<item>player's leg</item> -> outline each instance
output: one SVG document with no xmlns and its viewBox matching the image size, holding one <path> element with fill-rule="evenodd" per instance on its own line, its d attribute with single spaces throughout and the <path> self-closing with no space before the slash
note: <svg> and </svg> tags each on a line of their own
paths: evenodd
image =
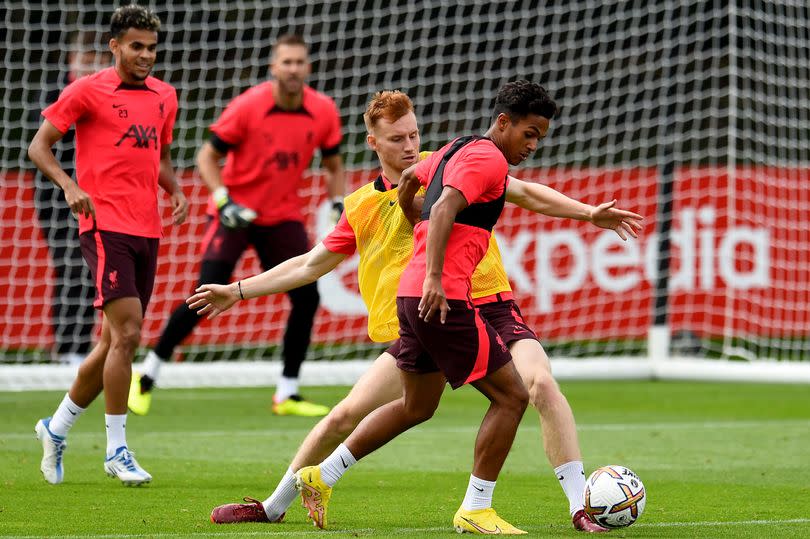
<svg viewBox="0 0 810 539">
<path fill-rule="evenodd" d="M 364 417 L 377 408 L 402 396 L 400 376 L 394 356 L 385 351 L 360 378 L 347 396 L 330 411 L 309 433 L 300 447 L 288 469 L 273 492 L 264 502 L 250 501 L 245 504 L 228 504 L 216 507 L 211 514 L 211 520 L 216 523 L 255 522 L 280 522 L 287 510 L 298 494 L 295 485 L 295 472 L 303 467 L 317 464 L 329 455 L 354 429 Z"/>
<path fill-rule="evenodd" d="M 299 377 L 301 365 L 305 359 L 310 342 L 311 334 L 320 299 L 316 283 L 312 283 L 288 292 L 291 307 L 283 340 L 282 355 L 284 366 L 273 399 L 273 413 L 280 415 L 295 415 L 317 417 L 326 415 L 329 411 L 328 407 L 304 400 L 299 393 Z M 265 271 L 286 260 L 305 253 L 309 250 L 309 241 L 303 224 L 296 221 L 290 221 L 271 226 L 252 226 L 249 230 L 249 236 Z"/>
<path fill-rule="evenodd" d="M 498 476 L 514 440 L 520 422 L 528 402 L 528 394 L 512 362 L 508 362 L 502 367 L 483 378 L 470 383 L 490 400 L 490 405 L 479 429 L 475 444 L 473 471 L 470 478 L 464 500 L 454 516 L 453 523 L 456 531 L 482 534 L 495 533 L 516 535 L 526 533 L 499 517 L 492 507 L 492 497 Z"/>
<path fill-rule="evenodd" d="M 63 454 L 67 446 L 66 439 L 69 431 L 90 404 L 103 390 L 103 376 L 104 364 L 110 341 L 109 325 L 105 319 L 102 323 L 101 339 L 80 366 L 71 387 L 51 417 L 41 419 L 37 422 L 35 430 L 43 448 L 43 457 L 41 461 L 41 470 L 47 482 L 54 484 L 62 483 L 64 476 Z"/>
<path fill-rule="evenodd" d="M 151 405 L 152 390 L 159 378 L 161 365 L 170 359 L 175 349 L 193 330 L 202 319 L 195 310 L 190 309 L 183 300 L 177 306 L 170 316 L 153 350 L 149 351 L 143 363 L 134 371 L 129 396 L 128 405 L 132 412 L 141 415 L 147 414 Z M 220 223 L 218 219 L 212 218 L 209 222 L 202 244 L 203 254 L 197 286 L 204 284 L 226 284 L 230 279 L 236 264 L 248 245 L 247 231 L 243 229 L 229 229 Z"/>
<path fill-rule="evenodd" d="M 315 525 L 321 528 L 327 527 L 327 510 L 332 488 L 348 468 L 364 457 L 412 427 L 430 419 L 438 406 L 445 384 L 444 375 L 440 372 L 414 373 L 401 370 L 400 374 L 402 382 L 403 393 L 402 397 L 378 408 L 366 416 L 343 443 L 338 446 L 333 453 L 317 466 L 308 466 L 301 469 L 296 473 L 297 487 L 301 491 L 302 501 Z"/>
<path fill-rule="evenodd" d="M 480 306 L 481 315 L 498 333 L 509 347 L 516 367 L 530 395 L 530 402 L 539 413 L 545 452 L 567 497 L 574 527 L 582 531 L 603 531 L 601 527 L 592 524 L 584 515 L 584 472 L 573 413 L 568 402 L 552 375 L 549 360 L 534 332 L 525 322 L 516 303 L 512 300 L 495 302 Z"/>
</svg>

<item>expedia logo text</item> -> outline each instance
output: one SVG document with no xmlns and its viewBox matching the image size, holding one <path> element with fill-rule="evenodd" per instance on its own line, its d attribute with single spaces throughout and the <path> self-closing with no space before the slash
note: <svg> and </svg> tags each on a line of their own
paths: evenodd
<svg viewBox="0 0 810 539">
<path fill-rule="evenodd" d="M 148 149 L 150 146 L 150 142 L 154 142 L 154 148 L 158 149 L 158 142 L 156 128 L 153 126 L 143 126 L 133 123 L 116 144 L 116 146 L 120 146 L 126 139 L 132 139 L 132 147 L 139 148 L 144 148 Z"/>
</svg>

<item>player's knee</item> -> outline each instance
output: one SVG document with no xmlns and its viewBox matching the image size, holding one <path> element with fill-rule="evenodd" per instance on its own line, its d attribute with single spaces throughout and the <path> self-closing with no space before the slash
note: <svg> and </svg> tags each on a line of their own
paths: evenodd
<svg viewBox="0 0 810 539">
<path fill-rule="evenodd" d="M 540 372 L 535 374 L 528 386 L 528 390 L 530 402 L 533 406 L 539 410 L 545 407 L 548 402 L 553 402 L 561 392 L 555 379 L 548 372 Z"/>
<path fill-rule="evenodd" d="M 139 345 L 141 337 L 141 325 L 135 321 L 124 323 L 113 332 L 111 345 L 117 348 L 133 352 L 136 350 Z"/>
<path fill-rule="evenodd" d="M 426 421 L 432 418 L 436 410 L 437 406 L 430 405 L 432 403 L 416 402 L 407 402 L 406 400 L 403 410 L 403 415 L 406 421 L 411 425 L 416 425 Z"/>
<path fill-rule="evenodd" d="M 327 416 L 327 427 L 328 431 L 345 438 L 353 431 L 362 419 L 360 415 L 356 413 L 348 406 L 342 406 L 338 403 L 330 412 Z"/>
</svg>

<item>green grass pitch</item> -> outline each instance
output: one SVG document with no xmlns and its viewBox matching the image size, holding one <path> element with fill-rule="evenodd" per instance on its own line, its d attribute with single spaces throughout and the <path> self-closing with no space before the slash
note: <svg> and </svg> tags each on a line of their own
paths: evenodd
<svg viewBox="0 0 810 539">
<path fill-rule="evenodd" d="M 312 537 L 454 537 L 451 519 L 464 494 L 471 465 L 473 441 L 486 405 L 483 397 L 470 388 L 446 393 L 437 416 L 357 464 L 337 485 L 330 506 L 330 530 L 315 530 L 296 501 L 283 524 L 215 525 L 208 520 L 211 507 L 247 496 L 264 499 L 272 490 L 314 419 L 272 417 L 268 407 L 271 389 L 237 389 L 158 390 L 151 414 L 145 417 L 129 416 L 128 438 L 142 465 L 155 477 L 152 485 L 128 489 L 104 475 L 102 465 L 105 442 L 102 403 L 96 401 L 71 432 L 65 458 L 66 482 L 55 487 L 44 482 L 39 471 L 40 447 L 32 431 L 37 418 L 51 414 L 64 392 L 0 393 L 0 535 L 19 537 L 117 538 L 242 537 L 267 536 Z M 613 537 L 808 537 L 810 525 L 810 386 L 657 382 L 572 382 L 561 385 L 575 412 L 587 473 L 602 464 L 624 464 L 640 475 L 648 491 L 646 513 L 631 527 L 609 533 Z M 568 517 L 567 503 L 542 451 L 537 413 L 528 410 L 495 492 L 494 505 L 503 517 L 537 537 L 577 537 Z M 334 403 L 345 395 L 347 387 L 318 387 L 304 393 L 314 401 Z"/>
</svg>

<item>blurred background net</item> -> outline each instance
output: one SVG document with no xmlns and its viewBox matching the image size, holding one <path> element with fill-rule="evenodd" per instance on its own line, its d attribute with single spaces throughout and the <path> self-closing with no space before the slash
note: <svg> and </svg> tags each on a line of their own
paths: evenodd
<svg viewBox="0 0 810 539">
<path fill-rule="evenodd" d="M 527 2 L 481 0 L 456 2 L 343 2 L 210 1 L 149 4 L 163 20 L 155 75 L 177 87 L 180 106 L 172 155 L 195 211 L 184 228 L 166 228 L 156 286 L 143 335 L 144 346 L 153 345 L 169 313 L 195 286 L 206 193 L 194 170 L 194 154 L 208 135 L 207 128 L 232 98 L 267 78 L 272 41 L 283 32 L 300 32 L 310 44 L 313 69 L 310 85 L 336 99 L 344 125 L 343 153 L 353 188 L 375 176 L 376 158 L 366 146 L 362 113 L 371 94 L 382 89 L 402 89 L 414 99 L 425 149 L 437 148 L 457 135 L 482 132 L 489 126 L 492 97 L 503 83 L 524 77 L 543 84 L 561 105 L 561 113 L 539 151 L 514 175 L 543 182 L 593 205 L 616 197 L 622 206 L 647 216 L 644 239 L 626 244 L 586 225 L 541 218 L 510 208 L 496 229 L 519 304 L 551 353 L 576 357 L 645 354 L 648 327 L 663 323 L 673 332 L 672 353 L 709 357 L 800 360 L 810 355 L 810 194 L 810 9 L 805 2 L 690 1 L 686 2 L 569 1 Z M 50 320 L 53 270 L 32 208 L 33 168 L 25 154 L 47 91 L 59 88 L 73 34 L 106 31 L 115 2 L 34 2 L 10 0 L 4 3 L 0 171 L 3 190 L 0 331 L 5 361 L 49 361 L 54 342 Z M 202 323 L 182 349 L 187 360 L 275 357 L 286 317 L 285 297 L 243 304 L 215 324 Z M 339 291 L 322 303 L 311 358 L 371 357 L 381 346 L 369 344 L 350 263 L 320 291 Z M 302 184 L 314 240 L 328 232 L 323 217 L 323 183 L 317 175 Z M 252 254 L 236 270 L 240 277 L 260 270 Z"/>
</svg>

